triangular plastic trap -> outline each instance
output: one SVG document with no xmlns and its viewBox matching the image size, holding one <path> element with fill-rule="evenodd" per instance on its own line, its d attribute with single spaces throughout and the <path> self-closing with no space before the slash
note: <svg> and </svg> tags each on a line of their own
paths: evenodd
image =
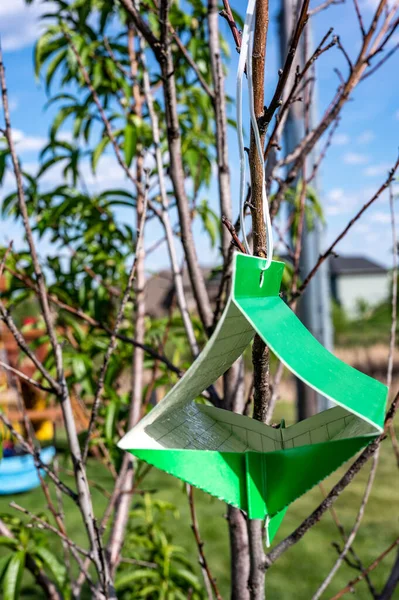
<svg viewBox="0 0 399 600">
<path fill-rule="evenodd" d="M 189 370 L 158 405 L 120 441 L 119 446 L 155 466 L 247 512 L 249 518 L 266 518 L 268 540 L 272 539 L 289 504 L 332 472 L 382 432 L 387 394 L 386 386 L 347 365 L 330 353 L 313 337 L 279 296 L 284 263 L 274 262 L 264 271 L 264 260 L 247 255 L 237 254 L 234 260 L 232 295 L 213 335 Z M 294 374 L 338 406 L 287 428 L 274 428 L 244 416 L 192 402 L 229 368 L 251 342 L 256 331 L 276 355 Z"/>
</svg>

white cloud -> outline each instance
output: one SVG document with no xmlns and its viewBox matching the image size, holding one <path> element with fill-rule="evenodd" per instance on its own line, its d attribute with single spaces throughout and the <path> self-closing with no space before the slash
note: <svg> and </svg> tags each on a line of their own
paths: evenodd
<svg viewBox="0 0 399 600">
<path fill-rule="evenodd" d="M 355 224 L 355 228 L 356 233 L 361 234 L 367 234 L 371 232 L 371 226 L 368 224 L 359 222 Z"/>
<path fill-rule="evenodd" d="M 387 213 L 381 211 L 371 215 L 370 220 L 374 223 L 385 224 L 389 224 L 391 221 L 391 215 Z"/>
<path fill-rule="evenodd" d="M 333 202 L 342 200 L 344 198 L 345 194 L 343 189 L 341 188 L 335 188 L 331 190 L 330 191 L 327 197 L 329 201 Z"/>
<path fill-rule="evenodd" d="M 87 160 L 83 160 L 80 165 L 80 172 L 83 179 L 90 191 L 98 191 L 112 187 L 117 185 L 129 188 L 130 182 L 112 154 L 105 154 L 100 158 L 97 169 L 96 175 L 93 175 L 90 162 Z M 65 162 L 57 163 L 44 173 L 40 179 L 41 184 L 46 187 L 64 183 L 71 184 L 70 177 L 66 181 L 63 172 Z M 23 169 L 33 175 L 37 173 L 39 166 L 37 162 L 33 161 L 23 162 Z"/>
<path fill-rule="evenodd" d="M 324 210 L 326 215 L 331 217 L 348 216 L 352 215 L 372 197 L 376 191 L 374 187 L 369 186 L 358 190 L 346 190 L 342 188 L 334 188 L 329 191 L 326 196 L 325 206 Z M 382 200 L 383 196 L 379 199 Z"/>
<path fill-rule="evenodd" d="M 356 140 L 358 144 L 367 144 L 371 142 L 371 141 L 375 139 L 375 134 L 370 130 L 366 130 L 360 134 L 357 138 Z"/>
<path fill-rule="evenodd" d="M 366 155 L 359 153 L 352 152 L 348 152 L 343 156 L 343 160 L 346 164 L 351 165 L 359 165 L 366 164 L 369 160 L 369 159 Z"/>
<path fill-rule="evenodd" d="M 367 167 L 363 172 L 365 176 L 369 177 L 373 177 L 387 175 L 389 170 L 392 166 L 392 164 L 388 163 L 379 163 L 381 164 L 376 164 L 372 166 Z"/>
<path fill-rule="evenodd" d="M 19 105 L 19 102 L 17 98 L 10 98 L 9 101 L 9 108 L 10 112 L 12 112 L 18 109 Z"/>
<path fill-rule="evenodd" d="M 38 20 L 40 15 L 45 11 L 49 11 L 52 8 L 48 4 L 44 5 L 43 3 L 35 2 L 31 5 L 27 5 L 24 0 L 0 0 L 0 29 L 3 51 L 13 51 L 31 45 L 39 36 L 41 32 L 41 26 Z"/>
<path fill-rule="evenodd" d="M 16 147 L 17 153 L 22 154 L 22 153 L 38 151 L 45 145 L 47 141 L 45 137 L 37 136 L 30 136 L 25 134 L 21 130 L 13 129 L 13 137 Z"/>
<path fill-rule="evenodd" d="M 335 145 L 339 146 L 348 144 L 350 140 L 349 135 L 345 133 L 339 133 L 335 134 L 332 140 L 332 144 Z"/>
<path fill-rule="evenodd" d="M 348 212 L 348 208 L 347 195 L 342 188 L 332 188 L 328 193 L 326 198 L 327 202 L 325 209 L 326 215 L 331 216 L 336 216 Z"/>
</svg>

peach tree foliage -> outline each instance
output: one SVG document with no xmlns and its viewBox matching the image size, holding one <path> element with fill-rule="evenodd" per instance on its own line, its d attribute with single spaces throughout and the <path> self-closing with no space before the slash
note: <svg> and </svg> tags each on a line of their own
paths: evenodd
<svg viewBox="0 0 399 600">
<path fill-rule="evenodd" d="M 43 16 L 44 33 L 36 44 L 34 59 L 36 76 L 48 95 L 47 108 L 52 117 L 47 143 L 40 153 L 37 172 L 28 174 L 21 165 L 30 220 L 37 239 L 50 241 L 52 252 L 43 259 L 49 293 L 111 329 L 121 294 L 125 286 L 136 243 L 135 217 L 136 192 L 128 181 L 117 189 L 104 187 L 99 191 L 86 182 L 88 168 L 90 178 L 100 172 L 102 162 L 112 155 L 112 149 L 91 94 L 86 88 L 65 32 L 76 47 L 109 119 L 126 164 L 132 168 L 139 155 L 152 164 L 152 138 L 146 106 L 140 115 L 136 114 L 132 83 L 135 78 L 142 87 L 141 62 L 138 56 L 136 76 L 129 76 L 131 65 L 128 46 L 128 25 L 116 3 L 96 0 L 68 2 L 58 0 L 48 3 L 48 12 Z M 185 176 L 191 181 L 189 188 L 192 218 L 199 221 L 213 246 L 219 243 L 220 223 L 207 198 L 215 155 L 215 144 L 211 102 L 175 47 L 175 68 Z M 56 327 L 63 340 L 64 364 L 70 389 L 76 389 L 84 402 L 93 397 L 103 356 L 109 342 L 107 333 L 55 305 Z M 188 589 L 192 590 L 192 598 L 202 598 L 201 586 L 180 549 L 172 545 L 160 519 L 155 515 L 151 527 L 147 522 L 129 531 L 127 547 L 133 554 L 140 550 L 140 536 L 150 535 L 154 548 L 146 548 L 151 562 L 161 565 L 161 572 L 170 571 L 172 588 L 167 598 L 187 597 Z M 105 377 L 104 404 L 100 412 L 98 440 L 106 444 L 117 469 L 121 454 L 114 450 L 118 437 L 116 425 L 126 419 L 130 394 L 119 391 L 119 382 L 131 360 L 132 345 L 119 342 Z M 198 66 L 204 79 L 210 84 L 209 50 L 205 38 L 206 6 L 201 2 L 192 0 L 182 9 L 173 4 L 170 16 L 171 23 Z M 182 369 L 188 366 L 189 354 L 179 313 L 175 312 L 168 317 L 148 320 L 145 343 L 157 348 L 167 326 L 170 332 L 165 351 L 169 358 Z M 46 537 L 26 541 L 20 536 L 15 544 L 7 543 L 13 554 L 3 559 L 1 572 L 4 590 L 9 586 L 7 574 L 13 568 L 16 575 L 14 592 L 9 591 L 7 598 L 17 598 L 20 574 L 25 565 L 24 542 L 38 545 L 45 570 L 60 583 L 60 571 L 45 559 Z M 164 107 L 159 93 L 160 73 L 150 57 L 148 63 L 161 130 L 162 150 L 166 169 L 167 163 Z M 145 577 L 131 582 L 140 597 L 152 597 L 156 588 L 162 598 L 165 580 L 154 578 L 154 570 L 149 569 Z M 36 295 L 20 280 L 6 272 L 10 286 L 7 294 L 15 309 Z M 11 268 L 34 282 L 30 252 L 20 251 L 13 255 Z M 133 338 L 134 296 L 127 305 L 119 334 Z M 2 213 L 20 220 L 16 191 L 4 199 Z M 170 383 L 175 377 L 159 362 L 155 387 Z M 0 156 L 1 176 L 11 164 L 5 149 Z M 50 352 L 44 363 L 49 372 L 55 373 L 54 357 Z M 193 319 L 199 341 L 203 335 L 198 319 Z M 127 576 L 126 569 L 121 568 L 121 593 Z M 158 206 L 159 198 L 156 190 L 150 194 L 152 202 Z M 145 367 L 152 369 L 155 360 L 147 356 Z M 148 228 L 157 217 L 149 209 Z M 165 509 L 155 503 L 151 510 L 161 514 Z M 151 26 L 157 31 L 156 17 L 150 13 Z M 227 58 L 228 47 L 222 38 L 222 47 Z M 56 185 L 47 182 L 54 180 L 54 173 L 59 173 Z M 45 343 L 47 339 L 44 334 L 35 344 Z M 144 584 L 152 591 L 147 594 Z"/>
</svg>

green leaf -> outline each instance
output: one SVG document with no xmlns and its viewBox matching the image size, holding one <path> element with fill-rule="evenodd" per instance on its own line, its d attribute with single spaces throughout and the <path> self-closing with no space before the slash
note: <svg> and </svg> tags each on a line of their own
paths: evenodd
<svg viewBox="0 0 399 600">
<path fill-rule="evenodd" d="M 2 183 L 6 169 L 7 164 L 6 163 L 7 156 L 8 154 L 8 150 L 5 150 L 0 152 L 0 184 Z"/>
<path fill-rule="evenodd" d="M 18 546 L 18 544 L 17 540 L 13 539 L 6 536 L 0 536 L 0 546 L 3 546 L 14 549 Z"/>
<path fill-rule="evenodd" d="M 86 365 L 83 357 L 81 356 L 75 356 L 72 362 L 72 368 L 77 381 L 80 381 L 86 376 L 87 372 Z"/>
<path fill-rule="evenodd" d="M 39 546 L 36 550 L 35 553 L 41 560 L 44 564 L 50 571 L 54 578 L 59 588 L 61 589 L 64 587 L 66 580 L 66 569 L 64 565 L 59 562 L 51 551 L 47 548 Z"/>
<path fill-rule="evenodd" d="M 107 408 L 105 424 L 105 434 L 108 440 L 112 440 L 113 437 L 115 420 L 119 409 L 119 402 L 114 400 L 114 401 L 109 402 Z"/>
<path fill-rule="evenodd" d="M 134 571 L 126 574 L 118 578 L 115 586 L 116 590 L 120 590 L 128 586 L 136 580 L 145 579 L 157 580 L 159 578 L 159 574 L 155 570 L 147 569 L 138 569 Z"/>
<path fill-rule="evenodd" d="M 98 163 L 99 160 L 106 147 L 110 141 L 109 137 L 103 137 L 102 139 L 95 149 L 92 154 L 91 160 L 91 164 L 93 173 L 95 174 Z"/>
<path fill-rule="evenodd" d="M 19 594 L 25 562 L 26 552 L 21 550 L 13 555 L 10 561 L 4 576 L 3 585 L 3 600 L 18 600 Z"/>
<path fill-rule="evenodd" d="M 9 555 L 5 556 L 0 559 L 0 583 L 5 573 L 12 556 L 10 553 Z"/>
<path fill-rule="evenodd" d="M 47 67 L 46 71 L 45 80 L 46 89 L 48 92 L 55 73 L 59 67 L 65 59 L 67 54 L 67 49 L 64 49 L 55 56 Z"/>
<path fill-rule="evenodd" d="M 128 122 L 125 129 L 124 145 L 124 149 L 125 161 L 128 167 L 130 167 L 136 150 L 137 142 L 137 126 L 129 121 Z"/>
</svg>

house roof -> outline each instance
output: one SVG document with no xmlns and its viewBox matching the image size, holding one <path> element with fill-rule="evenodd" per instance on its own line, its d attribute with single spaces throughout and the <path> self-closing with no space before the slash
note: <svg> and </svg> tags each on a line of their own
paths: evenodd
<svg viewBox="0 0 399 600">
<path fill-rule="evenodd" d="M 145 287 L 145 297 L 147 314 L 151 316 L 158 317 L 167 313 L 174 301 L 174 285 L 172 271 L 163 270 L 151 276 L 147 281 Z M 201 268 L 204 276 L 205 282 L 210 298 L 211 304 L 215 301 L 218 294 L 221 276 L 221 270 L 215 271 L 209 268 Z M 196 307 L 192 292 L 189 276 L 186 268 L 183 274 L 183 285 L 186 295 L 186 299 L 191 310 Z"/>
<path fill-rule="evenodd" d="M 363 256 L 357 256 L 350 255 L 346 256 L 330 256 L 329 262 L 331 275 L 343 275 L 366 274 L 384 274 L 388 271 L 385 267 Z"/>
</svg>

